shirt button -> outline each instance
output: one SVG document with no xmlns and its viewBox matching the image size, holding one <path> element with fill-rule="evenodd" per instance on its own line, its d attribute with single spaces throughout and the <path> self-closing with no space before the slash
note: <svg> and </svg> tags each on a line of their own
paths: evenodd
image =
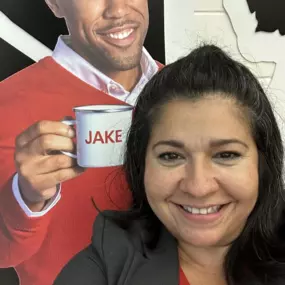
<svg viewBox="0 0 285 285">
<path fill-rule="evenodd" d="M 114 84 L 112 84 L 112 83 L 108 85 L 108 89 L 110 94 L 114 96 L 118 96 L 125 95 L 125 94 L 124 90 L 123 90 L 118 86 Z"/>
<path fill-rule="evenodd" d="M 110 87 L 110 89 L 114 91 L 118 89 L 117 88 L 115 85 L 111 84 Z"/>
</svg>

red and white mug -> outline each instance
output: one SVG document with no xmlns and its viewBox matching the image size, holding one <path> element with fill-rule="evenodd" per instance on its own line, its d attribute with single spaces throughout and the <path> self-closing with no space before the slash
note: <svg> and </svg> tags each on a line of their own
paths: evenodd
<svg viewBox="0 0 285 285">
<path fill-rule="evenodd" d="M 77 162 L 79 166 L 87 168 L 106 167 L 122 165 L 123 161 L 127 135 L 132 121 L 133 107 L 126 105 L 90 105 L 86 106 L 81 106 L 73 108 L 76 116 L 76 120 L 63 120 L 62 122 L 68 125 L 76 125 L 77 154 L 62 151 L 64 154 L 77 159 Z"/>
</svg>

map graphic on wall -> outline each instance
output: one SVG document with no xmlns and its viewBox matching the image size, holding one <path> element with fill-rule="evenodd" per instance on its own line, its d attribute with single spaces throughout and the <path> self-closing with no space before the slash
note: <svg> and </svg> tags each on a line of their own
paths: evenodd
<svg viewBox="0 0 285 285">
<path fill-rule="evenodd" d="M 285 7 L 285 1 L 281 0 L 272 0 L 268 1 L 256 0 L 247 0 L 248 5 L 251 13 L 255 13 L 256 19 L 258 23 L 256 28 L 256 32 L 262 31 L 267 32 L 274 32 L 277 30 L 279 31 L 280 35 L 285 36 L 285 19 L 284 15 Z"/>
<path fill-rule="evenodd" d="M 285 69 L 285 19 L 284 15 L 285 7 L 285 0 L 223 0 L 224 7 L 231 21 L 232 25 L 237 37 L 237 42 L 240 53 L 245 59 L 251 62 L 275 62 L 275 70 L 267 92 L 269 98 L 273 104 L 275 112 L 282 134 L 285 146 L 285 85 L 284 81 Z"/>
</svg>

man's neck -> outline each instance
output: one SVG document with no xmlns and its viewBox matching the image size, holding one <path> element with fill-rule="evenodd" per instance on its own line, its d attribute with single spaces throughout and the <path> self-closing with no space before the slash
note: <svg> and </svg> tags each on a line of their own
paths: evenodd
<svg viewBox="0 0 285 285">
<path fill-rule="evenodd" d="M 122 86 L 123 86 L 125 90 L 131 92 L 135 87 L 139 81 L 142 75 L 142 70 L 140 64 L 134 68 L 124 71 L 117 70 L 113 70 L 106 62 L 102 62 L 101 58 L 95 59 L 94 60 L 93 55 L 89 55 L 88 52 L 84 53 L 83 49 L 79 48 L 76 44 L 72 42 L 70 37 L 66 37 L 65 39 L 65 43 L 77 53 L 92 65 L 103 73 L 114 81 L 118 83 Z"/>
<path fill-rule="evenodd" d="M 118 83 L 123 86 L 125 90 L 130 92 L 131 91 L 133 90 L 139 81 L 142 75 L 142 71 L 140 66 L 133 69 L 125 71 L 113 72 L 106 72 L 104 73 L 114 81 Z"/>
</svg>

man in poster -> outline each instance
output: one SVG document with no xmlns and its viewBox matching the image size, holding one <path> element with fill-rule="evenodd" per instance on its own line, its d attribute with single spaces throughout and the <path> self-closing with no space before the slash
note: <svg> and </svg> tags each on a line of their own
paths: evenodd
<svg viewBox="0 0 285 285">
<path fill-rule="evenodd" d="M 70 35 L 60 37 L 51 57 L 46 58 L 3 81 L 0 87 L 0 114 L 2 123 L 0 130 L 0 267 L 15 267 L 22 285 L 50 285 L 64 264 L 76 253 L 90 243 L 92 225 L 95 217 L 98 213 L 93 204 L 94 200 L 99 209 L 127 208 L 130 196 L 125 186 L 124 177 L 118 167 L 100 168 L 84 170 L 76 165 L 75 160 L 58 152 L 59 150 L 74 151 L 74 133 L 73 129 L 59 122 L 65 115 L 72 116 L 72 107 L 80 105 L 113 104 L 123 104 L 134 105 L 138 95 L 146 83 L 157 71 L 159 66 L 143 47 L 149 21 L 147 0 L 115 0 L 111 1 L 73 0 L 45 0 L 55 16 L 65 19 Z"/>
</svg>

